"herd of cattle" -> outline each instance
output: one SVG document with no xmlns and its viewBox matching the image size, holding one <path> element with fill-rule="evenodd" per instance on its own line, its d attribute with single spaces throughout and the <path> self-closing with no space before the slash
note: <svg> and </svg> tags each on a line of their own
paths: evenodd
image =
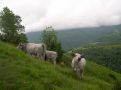
<svg viewBox="0 0 121 90">
<path fill-rule="evenodd" d="M 18 48 L 25 52 L 26 53 L 30 54 L 30 55 L 38 58 L 42 60 L 52 59 L 54 64 L 56 64 L 57 54 L 57 52 L 53 51 L 46 50 L 46 45 L 45 44 L 41 44 L 29 43 L 20 43 L 17 48 Z"/>
<path fill-rule="evenodd" d="M 30 54 L 30 55 L 38 58 L 44 60 L 48 60 L 49 59 L 53 60 L 53 64 L 56 64 L 58 55 L 57 52 L 53 51 L 50 51 L 46 49 L 46 45 L 42 43 L 38 44 L 32 43 L 21 43 L 16 47 L 18 48 L 25 52 L 26 53 Z M 71 65 L 74 72 L 78 73 L 79 71 L 80 73 L 80 78 L 82 79 L 83 78 L 84 68 L 86 64 L 86 61 L 84 55 L 77 53 L 75 53 L 73 57 Z"/>
</svg>

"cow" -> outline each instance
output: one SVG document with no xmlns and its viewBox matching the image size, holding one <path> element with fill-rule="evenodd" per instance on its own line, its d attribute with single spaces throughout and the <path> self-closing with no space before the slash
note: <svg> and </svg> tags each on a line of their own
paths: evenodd
<svg viewBox="0 0 121 90">
<path fill-rule="evenodd" d="M 84 55 L 78 54 L 80 53 L 75 53 L 75 56 L 73 57 L 71 65 L 74 72 L 78 73 L 79 70 L 80 73 L 80 77 L 82 81 L 83 78 L 84 68 L 86 64 L 86 61 Z"/>
<path fill-rule="evenodd" d="M 50 59 L 53 61 L 53 64 L 56 64 L 57 60 L 57 56 L 58 56 L 57 52 L 53 51 L 46 50 L 45 60 Z"/>
<path fill-rule="evenodd" d="M 25 52 L 26 53 L 31 54 L 29 55 L 35 56 L 41 59 L 45 59 L 46 48 L 45 44 L 40 43 L 42 44 L 29 43 L 21 43 L 16 47 L 18 48 Z"/>
</svg>

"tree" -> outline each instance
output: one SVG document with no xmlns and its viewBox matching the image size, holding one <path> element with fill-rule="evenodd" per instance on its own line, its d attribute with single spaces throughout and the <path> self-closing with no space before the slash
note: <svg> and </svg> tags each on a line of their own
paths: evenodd
<svg viewBox="0 0 121 90">
<path fill-rule="evenodd" d="M 41 38 L 41 42 L 45 43 L 48 50 L 52 50 L 58 52 L 58 60 L 60 60 L 62 58 L 63 52 L 61 44 L 61 42 L 59 41 L 55 31 L 52 27 L 45 27 L 47 28 L 43 30 L 42 37 Z"/>
<path fill-rule="evenodd" d="M 0 29 L 1 33 L 0 36 L 0 40 L 11 43 L 16 44 L 17 44 L 24 41 L 25 42 L 27 42 L 27 38 L 25 34 L 23 32 L 25 31 L 25 27 L 22 25 L 21 24 L 22 21 L 20 16 L 16 15 L 10 10 L 9 9 L 8 7 L 4 7 L 3 9 L 4 10 L 0 12 Z"/>
</svg>

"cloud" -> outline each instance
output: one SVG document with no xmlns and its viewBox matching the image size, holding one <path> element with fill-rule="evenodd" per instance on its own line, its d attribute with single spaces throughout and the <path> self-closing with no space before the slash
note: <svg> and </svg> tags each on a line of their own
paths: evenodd
<svg viewBox="0 0 121 90">
<path fill-rule="evenodd" d="M 46 26 L 52 26 L 56 29 L 72 28 L 79 27 L 88 27 L 104 25 L 111 25 L 120 24 L 121 22 L 121 0 L 3 0 L 5 1 L 1 1 L 0 4 L 2 3 L 1 8 L 4 6 L 8 6 L 13 12 L 21 16 L 23 20 L 23 24 L 26 26 L 26 30 L 27 32 L 33 30 L 33 31 L 36 30 L 40 29 L 40 30 Z"/>
</svg>

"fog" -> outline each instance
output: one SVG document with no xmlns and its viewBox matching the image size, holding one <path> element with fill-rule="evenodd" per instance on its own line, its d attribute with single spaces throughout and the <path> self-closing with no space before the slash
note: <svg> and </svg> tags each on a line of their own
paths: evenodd
<svg viewBox="0 0 121 90">
<path fill-rule="evenodd" d="M 26 29 L 26 32 L 38 30 L 41 30 L 47 26 L 52 26 L 56 29 L 58 30 L 59 29 L 74 28 L 85 27 L 90 27 L 106 25 L 114 25 L 121 24 L 121 0 L 0 0 L 0 10 L 2 10 L 2 8 L 6 6 L 11 9 L 14 13 L 19 15 L 21 16 L 23 21 L 22 24 L 25 25 Z"/>
</svg>

